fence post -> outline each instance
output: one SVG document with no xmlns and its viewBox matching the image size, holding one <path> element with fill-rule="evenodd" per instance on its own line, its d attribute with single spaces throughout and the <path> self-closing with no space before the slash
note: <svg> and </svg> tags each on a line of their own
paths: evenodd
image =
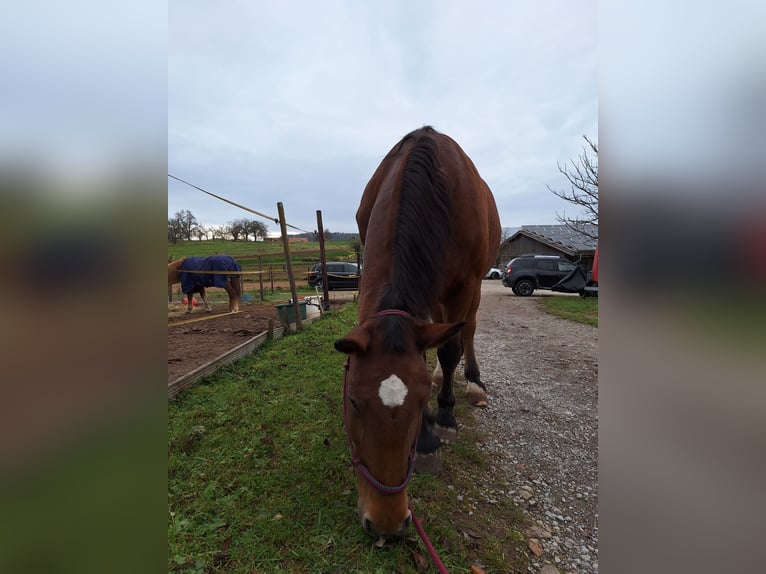
<svg viewBox="0 0 766 574">
<path fill-rule="evenodd" d="M 264 294 L 263 275 L 262 256 L 258 255 L 259 265 L 259 282 L 260 300 L 262 303 L 265 299 Z"/>
<path fill-rule="evenodd" d="M 322 309 L 325 311 L 329 310 L 330 306 L 329 297 L 329 288 L 324 236 L 323 226 L 321 210 L 317 210 L 318 239 L 320 246 L 320 261 L 322 270 L 323 284 L 323 288 Z"/>
<path fill-rule="evenodd" d="M 286 264 L 292 297 L 292 302 L 295 314 L 296 328 L 297 332 L 302 330 L 302 319 L 300 315 L 300 309 L 297 297 L 297 290 L 294 278 L 290 254 L 289 239 L 287 235 L 283 204 L 279 201 L 277 205 L 278 210 Z"/>
</svg>

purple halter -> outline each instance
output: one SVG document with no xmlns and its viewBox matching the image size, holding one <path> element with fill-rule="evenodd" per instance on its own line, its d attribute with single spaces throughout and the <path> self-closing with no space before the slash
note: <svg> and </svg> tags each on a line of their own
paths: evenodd
<svg viewBox="0 0 766 574">
<path fill-rule="evenodd" d="M 346 407 L 347 399 L 348 374 L 350 366 L 350 357 L 346 362 L 344 366 L 343 403 L 343 420 L 353 464 L 369 484 L 382 494 L 392 495 L 400 493 L 405 490 L 413 474 L 416 455 L 417 436 L 413 443 L 408 460 L 408 466 L 405 478 L 398 486 L 391 486 L 385 485 L 376 479 L 365 465 L 361 461 L 357 456 L 348 429 Z M 413 318 L 411 314 L 405 311 L 397 309 L 388 309 L 379 312 L 371 317 L 374 318 L 385 316 L 399 316 Z"/>
</svg>

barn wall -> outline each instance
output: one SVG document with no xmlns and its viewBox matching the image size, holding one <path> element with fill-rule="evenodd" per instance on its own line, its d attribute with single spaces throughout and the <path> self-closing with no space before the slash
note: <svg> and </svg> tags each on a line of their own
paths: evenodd
<svg viewBox="0 0 766 574">
<path fill-rule="evenodd" d="M 501 245 L 500 252 L 501 261 L 505 264 L 514 257 L 527 254 L 550 255 L 555 255 L 567 257 L 565 253 L 548 245 L 526 236 L 520 235 L 513 239 L 505 242 Z"/>
</svg>

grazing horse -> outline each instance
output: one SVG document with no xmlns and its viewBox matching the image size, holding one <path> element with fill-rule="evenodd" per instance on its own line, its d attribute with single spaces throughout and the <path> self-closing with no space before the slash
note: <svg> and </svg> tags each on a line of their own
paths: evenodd
<svg viewBox="0 0 766 574">
<path fill-rule="evenodd" d="M 211 312 L 212 308 L 207 300 L 205 288 L 213 286 L 225 289 L 229 296 L 229 313 L 238 311 L 241 298 L 241 278 L 239 274 L 228 275 L 221 272 L 232 271 L 241 271 L 241 267 L 235 259 L 226 255 L 215 255 L 208 257 L 189 257 L 177 259 L 168 264 L 168 286 L 180 282 L 182 291 L 186 295 L 188 300 L 186 313 L 192 313 L 192 299 L 195 292 L 200 294 L 207 312 Z"/>
<path fill-rule="evenodd" d="M 336 349 L 348 355 L 344 385 L 344 420 L 357 476 L 359 514 L 364 531 L 375 537 L 403 536 L 411 520 L 405 488 L 413 469 L 416 446 L 420 459 L 439 456 L 440 437 L 456 439 L 457 426 L 453 413 L 454 402 L 453 375 L 463 354 L 471 402 L 487 399 L 481 380 L 473 344 L 482 278 L 497 258 L 501 229 L 494 198 L 472 162 L 455 141 L 427 126 L 407 134 L 385 157 L 366 186 L 356 217 L 362 242 L 366 250 L 358 310 L 359 326 L 335 343 Z M 426 348 L 436 347 L 440 369 L 433 379 L 441 382 L 435 421 L 427 407 L 433 383 L 424 359 Z"/>
</svg>

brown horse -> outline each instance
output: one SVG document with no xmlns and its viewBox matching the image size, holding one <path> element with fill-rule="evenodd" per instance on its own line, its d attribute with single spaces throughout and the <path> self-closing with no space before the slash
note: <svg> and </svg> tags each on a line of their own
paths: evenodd
<svg viewBox="0 0 766 574">
<path fill-rule="evenodd" d="M 226 255 L 215 255 L 208 257 L 190 257 L 180 258 L 168 263 L 168 286 L 180 282 L 182 291 L 188 298 L 187 313 L 191 313 L 193 304 L 193 293 L 199 293 L 202 299 L 207 312 L 211 312 L 212 308 L 207 300 L 205 288 L 212 286 L 224 288 L 229 296 L 229 312 L 235 312 L 239 310 L 239 304 L 241 300 L 241 278 L 239 274 L 228 275 L 223 272 L 232 271 L 237 272 L 242 270 L 239 263 L 231 257 Z"/>
<path fill-rule="evenodd" d="M 471 402 L 486 400 L 473 345 L 482 278 L 497 258 L 501 230 L 494 198 L 472 162 L 455 141 L 427 126 L 405 136 L 384 158 L 366 187 L 356 217 L 366 256 L 358 310 L 359 326 L 334 344 L 336 349 L 348 355 L 344 388 L 344 420 L 357 473 L 358 507 L 363 529 L 372 536 L 403 536 L 411 520 L 405 488 L 413 469 L 415 446 L 421 459 L 436 456 L 442 443 L 434 431 L 454 440 L 458 428 L 452 411 L 455 403 L 453 376 L 463 352 Z M 427 407 L 433 385 L 423 356 L 428 347 L 436 347 L 441 371 L 433 377 L 441 382 L 435 423 Z"/>
</svg>

